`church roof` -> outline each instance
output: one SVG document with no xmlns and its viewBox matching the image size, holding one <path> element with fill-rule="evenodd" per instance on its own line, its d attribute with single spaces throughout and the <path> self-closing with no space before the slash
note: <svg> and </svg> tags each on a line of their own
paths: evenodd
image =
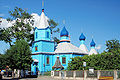
<svg viewBox="0 0 120 80">
<path fill-rule="evenodd" d="M 83 44 L 82 43 L 79 47 L 79 50 L 80 48 L 83 52 L 84 50 L 84 53 L 88 54 L 88 51 L 87 47 Z"/>
<path fill-rule="evenodd" d="M 65 27 L 63 27 L 62 32 L 61 30 L 60 36 L 68 36 L 69 34 Z"/>
<path fill-rule="evenodd" d="M 70 43 L 69 43 L 63 42 L 65 43 L 59 43 L 57 47 L 56 48 L 55 53 L 73 53 L 84 54 L 84 51 L 81 50 L 77 47 Z"/>
<path fill-rule="evenodd" d="M 42 12 L 40 17 L 36 26 L 38 29 L 43 29 L 49 27 L 48 18 L 49 17 L 45 16 L 44 11 L 44 9 L 42 9 Z"/>
<path fill-rule="evenodd" d="M 89 51 L 89 55 L 96 54 L 98 54 L 95 48 L 91 48 L 90 53 Z"/>
<path fill-rule="evenodd" d="M 86 38 L 83 33 L 82 33 L 79 38 L 79 40 L 85 40 Z"/>
</svg>

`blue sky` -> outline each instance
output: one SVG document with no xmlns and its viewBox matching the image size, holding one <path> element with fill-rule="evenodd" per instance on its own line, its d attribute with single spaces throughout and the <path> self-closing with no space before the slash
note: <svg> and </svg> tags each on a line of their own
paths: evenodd
<svg viewBox="0 0 120 80">
<path fill-rule="evenodd" d="M 119 35 L 120 33 L 120 0 L 44 0 L 45 5 L 44 3 L 45 14 L 50 18 L 54 20 L 58 23 L 60 24 L 58 26 L 61 30 L 63 26 L 67 26 L 66 27 L 70 34 L 71 38 L 71 43 L 79 47 L 80 44 L 79 37 L 82 31 L 84 33 L 86 37 L 86 41 L 85 43 L 88 49 L 90 50 L 90 46 L 89 45 L 92 39 L 92 35 L 96 43 L 96 47 L 97 46 L 101 45 L 101 49 L 97 51 L 101 52 L 106 49 L 105 42 L 108 40 L 114 39 L 118 39 L 119 41 L 120 37 Z M 8 11 L 13 10 L 15 6 L 25 9 L 27 9 L 30 14 L 35 13 L 36 13 L 40 15 L 42 7 L 42 0 L 0 0 L 0 16 L 2 16 L 4 18 L 8 18 L 9 16 L 9 15 Z M 9 48 L 8 47 L 6 43 L 2 42 L 0 42 L 0 47 L 1 45 L 0 52 L 3 53 L 4 53 L 5 49 Z M 63 24 L 63 20 L 65 20 L 65 25 Z M 59 37 L 59 34 L 55 34 L 55 35 Z"/>
</svg>

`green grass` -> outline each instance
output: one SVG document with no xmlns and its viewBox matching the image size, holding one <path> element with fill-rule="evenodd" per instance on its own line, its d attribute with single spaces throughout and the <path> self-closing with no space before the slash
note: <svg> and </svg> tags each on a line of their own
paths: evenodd
<svg viewBox="0 0 120 80">
<path fill-rule="evenodd" d="M 51 72 L 46 72 L 45 71 L 44 76 L 51 76 Z"/>
</svg>

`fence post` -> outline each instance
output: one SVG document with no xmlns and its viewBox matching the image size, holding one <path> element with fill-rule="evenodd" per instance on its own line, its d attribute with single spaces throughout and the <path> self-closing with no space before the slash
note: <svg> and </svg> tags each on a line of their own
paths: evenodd
<svg viewBox="0 0 120 80">
<path fill-rule="evenodd" d="M 54 71 L 51 71 L 51 76 L 54 77 Z"/>
<path fill-rule="evenodd" d="M 86 79 L 87 77 L 87 72 L 88 71 L 84 70 L 84 80 L 88 80 Z"/>
<path fill-rule="evenodd" d="M 99 79 L 100 75 L 100 70 L 98 70 L 97 73 L 97 79 Z"/>
<path fill-rule="evenodd" d="M 114 70 L 114 80 L 117 80 L 117 72 L 118 71 Z"/>
<path fill-rule="evenodd" d="M 61 71 L 59 71 L 59 77 L 61 80 Z"/>
<path fill-rule="evenodd" d="M 66 71 L 64 71 L 64 79 L 66 79 Z"/>
<path fill-rule="evenodd" d="M 73 74 L 74 80 L 76 76 L 76 71 L 74 71 Z"/>
</svg>

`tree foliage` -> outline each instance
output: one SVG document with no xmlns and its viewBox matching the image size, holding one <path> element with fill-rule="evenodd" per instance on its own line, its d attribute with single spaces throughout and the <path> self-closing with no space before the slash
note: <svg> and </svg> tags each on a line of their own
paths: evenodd
<svg viewBox="0 0 120 80">
<path fill-rule="evenodd" d="M 4 54 L 0 54 L 0 70 L 3 69 L 5 69 L 6 65 L 6 56 Z"/>
<path fill-rule="evenodd" d="M 52 19 L 51 19 L 48 21 L 49 23 L 51 31 L 51 35 L 52 34 L 57 32 L 58 33 L 61 31 L 59 30 L 61 29 L 57 28 L 58 24 L 59 23 L 57 23 Z M 55 43 L 58 44 L 60 40 L 56 37 L 52 37 Z"/>
<path fill-rule="evenodd" d="M 12 17 L 7 19 L 9 21 L 7 22 L 12 22 L 13 23 L 11 27 L 5 28 L 1 29 L 3 28 L 0 28 L 0 40 L 2 41 L 6 41 L 4 42 L 9 43 L 10 46 L 12 46 L 13 39 L 14 40 L 18 40 L 25 39 L 27 42 L 32 43 L 33 38 L 33 34 L 31 34 L 31 32 L 33 29 L 32 24 L 33 26 L 34 20 L 33 22 L 32 17 L 27 11 L 17 7 L 12 11 L 9 11 L 10 16 Z"/>
<path fill-rule="evenodd" d="M 110 40 L 106 41 L 106 46 L 107 46 L 106 50 L 109 52 L 110 52 L 120 49 L 120 45 L 119 40 L 115 40 L 117 39 L 113 40 Z"/>
<path fill-rule="evenodd" d="M 53 32 L 59 32 L 60 31 L 59 28 L 55 28 L 58 26 L 58 22 L 57 24 L 53 19 L 50 19 L 48 22 L 50 26 L 51 31 L 52 29 L 51 34 L 53 34 Z"/>
<path fill-rule="evenodd" d="M 11 49 L 7 50 L 6 55 L 8 55 L 8 57 L 6 59 L 10 60 L 8 62 L 10 63 L 6 64 L 12 69 L 20 69 L 21 71 L 21 69 L 25 70 L 29 68 L 30 68 L 31 62 L 32 64 L 31 52 L 30 48 L 28 44 L 25 40 L 18 40 L 14 43 L 16 44 L 11 47 L 9 48 Z"/>
<path fill-rule="evenodd" d="M 12 45 L 12 39 L 13 39 L 11 34 L 9 34 L 11 30 L 10 28 L 5 29 L 1 29 L 0 27 L 0 40 L 6 42 L 7 44 L 8 42 L 11 47 Z"/>
<path fill-rule="evenodd" d="M 17 40 L 15 43 L 15 45 L 11 46 L 10 49 L 7 50 L 5 54 L 1 54 L 0 57 L 0 69 L 5 69 L 6 66 L 9 66 L 12 70 L 15 69 L 20 69 L 21 71 L 21 69 L 25 70 L 30 68 L 31 62 L 32 64 L 31 52 L 30 48 L 28 44 L 25 40 Z"/>
<path fill-rule="evenodd" d="M 100 54 L 94 55 L 94 54 L 89 56 L 87 55 L 86 55 L 82 57 L 76 57 L 72 58 L 72 59 L 68 64 L 68 70 L 82 70 L 83 68 L 83 62 L 86 62 L 87 63 L 85 68 L 87 71 L 90 67 L 94 67 L 95 70 L 112 70 L 119 69 L 120 71 L 120 49 L 119 44 L 120 44 L 118 40 L 109 40 L 106 42 L 107 50 L 109 51 L 105 52 L 104 52 Z"/>
<path fill-rule="evenodd" d="M 71 59 L 73 60 L 69 62 L 68 66 L 68 70 L 82 70 L 83 68 L 83 62 L 86 62 L 87 64 L 85 68 L 87 71 L 90 67 L 94 67 L 95 70 L 112 70 L 119 69 L 120 71 L 120 51 L 119 49 L 119 53 L 115 53 L 113 54 L 109 52 L 107 53 L 103 53 L 95 55 L 80 57 L 76 57 Z"/>
</svg>

